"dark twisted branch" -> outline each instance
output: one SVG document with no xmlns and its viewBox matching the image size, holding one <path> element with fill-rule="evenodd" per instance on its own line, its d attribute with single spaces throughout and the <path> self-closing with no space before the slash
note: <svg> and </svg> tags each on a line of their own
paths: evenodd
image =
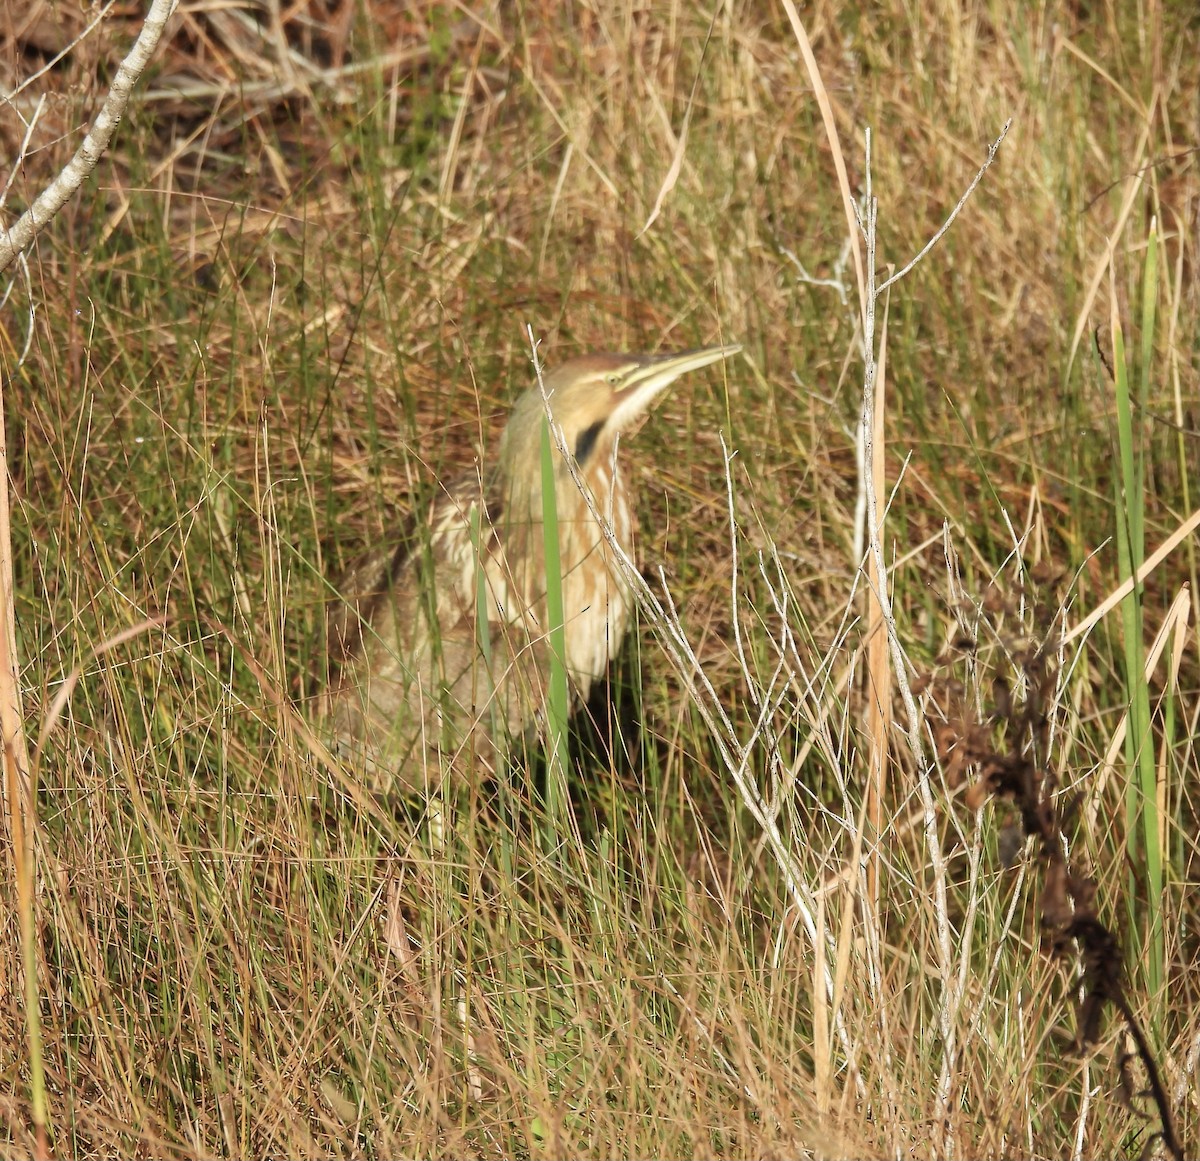
<svg viewBox="0 0 1200 1161">
<path fill-rule="evenodd" d="M 1126 992 L 1121 943 L 1100 919 L 1096 903 L 1097 885 L 1093 878 L 1073 872 L 1068 861 L 1063 818 L 1055 799 L 1057 780 L 1049 767 L 1049 714 L 1057 673 L 1052 661 L 1058 641 L 1049 639 L 1014 650 L 1025 679 L 1025 695 L 1017 698 L 1003 678 L 994 681 L 991 720 L 980 723 L 967 707 L 963 687 L 948 681 L 937 682 L 948 711 L 944 719 L 930 725 L 949 783 L 958 785 L 969 771 L 976 776 L 965 797 L 971 808 L 980 809 L 991 795 L 1010 799 L 1020 815 L 1022 833 L 1036 840 L 1036 857 L 1045 870 L 1039 917 L 1052 955 L 1063 957 L 1076 948 L 1083 966 L 1082 997 L 1078 1003 L 1076 1044 L 1084 1052 L 1099 1039 L 1105 1005 L 1115 1006 L 1128 1029 L 1149 1080 L 1148 1094 L 1161 1121 L 1158 1136 L 1174 1161 L 1183 1161 L 1184 1154 L 1155 1057 Z M 995 726 L 1004 726 L 1004 743 L 998 747 L 994 741 Z"/>
</svg>

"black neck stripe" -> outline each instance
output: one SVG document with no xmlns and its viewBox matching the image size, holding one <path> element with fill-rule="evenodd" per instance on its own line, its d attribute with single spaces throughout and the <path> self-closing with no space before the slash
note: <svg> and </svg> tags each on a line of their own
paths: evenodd
<svg viewBox="0 0 1200 1161">
<path fill-rule="evenodd" d="M 604 426 L 605 420 L 598 420 L 592 424 L 581 433 L 577 440 L 574 451 L 575 461 L 582 466 L 592 453 L 599 436 Z"/>
</svg>

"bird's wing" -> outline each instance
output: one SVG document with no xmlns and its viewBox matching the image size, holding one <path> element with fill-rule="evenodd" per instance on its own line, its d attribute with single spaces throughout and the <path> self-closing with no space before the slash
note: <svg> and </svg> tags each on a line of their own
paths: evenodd
<svg viewBox="0 0 1200 1161">
<path fill-rule="evenodd" d="M 476 476 L 458 480 L 434 499 L 407 542 L 397 549 L 379 549 L 364 556 L 343 581 L 344 605 L 329 617 L 330 655 L 343 660 L 333 714 L 340 733 L 365 743 L 388 763 L 394 759 L 410 765 L 412 754 L 461 745 L 474 735 L 483 749 L 492 747 L 489 739 L 521 728 L 526 722 L 510 677 L 514 667 L 511 633 L 496 634 L 492 619 L 520 603 L 508 600 L 502 547 L 492 522 L 496 509 Z M 476 616 L 481 604 L 488 612 L 483 622 Z"/>
<path fill-rule="evenodd" d="M 492 505 L 479 503 L 483 492 L 478 475 L 459 477 L 443 489 L 426 506 L 409 517 L 399 536 L 389 537 L 365 550 L 340 576 L 334 586 L 338 597 L 331 601 L 325 618 L 329 657 L 335 670 L 352 665 L 359 656 L 369 652 L 371 638 L 390 634 L 392 620 L 412 631 L 402 634 L 401 649 L 411 654 L 422 649 L 422 631 L 432 622 L 451 632 L 461 617 L 472 613 L 474 605 L 466 600 L 474 568 L 471 533 L 474 510 L 486 513 Z M 486 530 L 480 536 L 487 542 Z"/>
<path fill-rule="evenodd" d="M 369 627 L 378 607 L 390 590 L 392 577 L 410 555 L 411 534 L 396 542 L 391 541 L 372 547 L 358 557 L 340 576 L 333 586 L 337 595 L 329 601 L 326 613 L 326 632 L 328 653 L 331 669 L 335 675 L 346 667 L 362 650 L 365 629 Z"/>
</svg>

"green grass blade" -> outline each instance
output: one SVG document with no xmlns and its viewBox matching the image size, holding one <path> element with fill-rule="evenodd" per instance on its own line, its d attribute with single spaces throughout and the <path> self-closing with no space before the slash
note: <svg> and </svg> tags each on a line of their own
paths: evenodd
<svg viewBox="0 0 1200 1161">
<path fill-rule="evenodd" d="M 562 833 L 559 823 L 565 821 L 568 799 L 567 782 L 567 722 L 569 710 L 569 694 L 565 657 L 565 625 L 556 497 L 554 455 L 548 421 L 543 419 L 541 445 L 542 502 L 550 669 L 546 710 L 547 784 L 547 812 L 550 825 L 554 833 Z"/>
<path fill-rule="evenodd" d="M 1148 989 L 1156 992 L 1162 983 L 1164 956 L 1161 913 L 1162 867 L 1156 797 L 1156 775 L 1151 731 L 1150 700 L 1143 662 L 1144 622 L 1141 587 L 1135 587 L 1121 604 L 1129 722 L 1125 743 L 1128 776 L 1126 799 L 1126 839 L 1128 860 L 1135 876 L 1144 862 L 1146 879 L 1143 885 L 1130 881 L 1129 905 L 1134 937 L 1143 951 Z M 1134 430 L 1132 398 L 1123 332 L 1119 320 L 1113 316 L 1112 339 L 1121 489 L 1117 498 L 1117 542 L 1122 579 L 1135 575 L 1144 560 L 1144 499 L 1141 443 Z M 1152 337 L 1142 333 L 1138 391 L 1139 405 L 1145 400 Z M 1144 300 L 1154 296 L 1153 282 L 1144 283 L 1143 323 L 1153 325 L 1154 307 Z M 1144 276 L 1151 279 L 1155 271 L 1155 236 L 1152 230 Z M 1145 911 L 1138 903 L 1145 897 Z"/>
<path fill-rule="evenodd" d="M 1159 839 L 1161 832 L 1157 788 L 1157 773 L 1150 731 L 1150 702 L 1148 685 L 1144 678 L 1144 670 L 1139 669 L 1139 690 L 1145 741 L 1139 752 L 1138 766 L 1143 804 L 1142 822 L 1146 854 L 1147 890 L 1149 898 L 1150 984 L 1152 991 L 1157 991 L 1164 981 L 1165 947 L 1162 909 L 1163 887 L 1163 855 Z M 1140 372 L 1138 386 L 1138 414 L 1144 416 L 1147 412 L 1154 363 L 1158 273 L 1157 268 L 1158 244 L 1156 222 L 1151 220 L 1142 279 L 1143 298 L 1140 341 L 1141 347 Z M 1135 565 L 1140 568 L 1144 555 L 1144 522 L 1145 450 L 1143 441 L 1139 454 L 1137 509 L 1140 520 L 1138 528 L 1140 539 L 1135 545 Z"/>
</svg>

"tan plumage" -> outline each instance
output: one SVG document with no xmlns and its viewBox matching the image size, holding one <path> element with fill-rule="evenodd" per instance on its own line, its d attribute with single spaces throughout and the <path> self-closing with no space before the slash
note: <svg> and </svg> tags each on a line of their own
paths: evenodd
<svg viewBox="0 0 1200 1161">
<path fill-rule="evenodd" d="M 330 654 L 342 664 L 332 703 L 333 724 L 343 749 L 363 754 L 381 789 L 418 790 L 437 783 L 444 767 L 494 770 L 506 752 L 507 741 L 535 721 L 544 702 L 549 666 L 541 453 L 544 400 L 536 384 L 515 403 L 493 467 L 450 483 L 431 503 L 410 544 L 366 558 L 340 586 L 347 602 L 330 617 Z M 586 485 L 626 552 L 632 552 L 636 516 L 615 462 L 616 439 L 644 416 L 657 396 L 680 375 L 736 353 L 741 347 L 727 345 L 665 356 L 596 354 L 575 358 L 544 378 L 550 411 Z M 631 601 L 603 534 L 557 448 L 553 449 L 555 496 L 562 575 L 566 663 L 575 699 L 583 700 L 616 653 L 630 621 Z"/>
</svg>

